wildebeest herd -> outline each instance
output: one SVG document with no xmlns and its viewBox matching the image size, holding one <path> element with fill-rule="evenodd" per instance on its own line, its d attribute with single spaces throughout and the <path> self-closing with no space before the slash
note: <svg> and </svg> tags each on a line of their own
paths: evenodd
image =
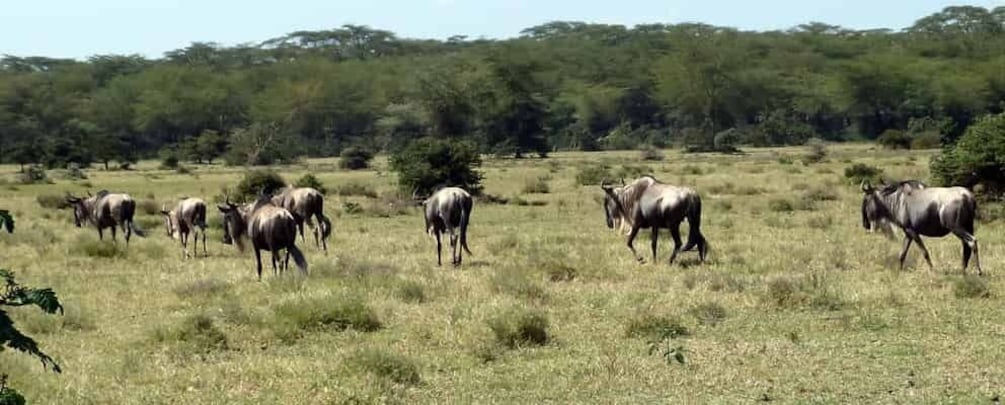
<svg viewBox="0 0 1005 405">
<path fill-rule="evenodd" d="M 929 253 L 920 237 L 942 237 L 952 233 L 962 241 L 963 271 L 967 269 L 972 255 L 975 259 L 978 274 L 983 274 L 974 229 L 977 206 L 973 194 L 963 187 L 929 187 L 922 182 L 911 180 L 874 187 L 867 183 L 861 185 L 863 226 L 870 232 L 879 230 L 892 237 L 894 227 L 904 232 L 904 244 L 898 260 L 902 269 L 909 247 L 915 243 L 921 250 L 928 265 L 932 267 Z M 307 187 L 287 187 L 272 195 L 263 193 L 253 202 L 238 206 L 228 200 L 216 206 L 223 217 L 224 244 L 235 244 L 240 251 L 244 251 L 244 238 L 250 240 L 256 259 L 258 280 L 262 272 L 261 250 L 269 251 L 274 274 L 287 270 L 291 255 L 300 272 L 307 274 L 308 265 L 304 253 L 296 246 L 297 234 L 306 243 L 304 224 L 311 228 L 317 247 L 327 252 L 327 240 L 332 232 L 332 223 L 324 214 L 324 197 L 318 190 Z M 700 230 L 702 203 L 701 197 L 694 189 L 662 183 L 652 176 L 646 175 L 617 187 L 602 183 L 604 213 L 607 226 L 627 235 L 627 246 L 637 261 L 645 262 L 632 245 L 639 231 L 650 227 L 652 258 L 656 261 L 659 229 L 668 229 L 675 245 L 668 262 L 672 264 L 680 253 L 696 249 L 702 263 L 708 254 L 709 244 Z M 460 187 L 443 187 L 427 198 L 415 198 L 423 208 L 426 233 L 436 240 L 437 265 L 442 265 L 442 234 L 448 233 L 452 265 L 462 264 L 462 250 L 470 254 L 467 243 L 467 232 L 473 205 L 473 197 Z M 133 233 L 142 237 L 146 234 L 133 223 L 137 203 L 128 195 L 103 190 L 86 198 L 67 195 L 66 202 L 72 206 L 75 226 L 94 225 L 102 240 L 107 227 L 115 241 L 117 227 L 123 231 L 127 246 Z M 167 235 L 181 242 L 183 257 L 190 258 L 188 243 L 191 235 L 197 254 L 200 236 L 203 243 L 203 256 L 207 255 L 206 240 L 207 205 L 202 199 L 185 197 L 172 210 L 162 209 Z M 682 243 L 679 226 L 685 220 L 690 224 L 686 243 Z"/>
</svg>

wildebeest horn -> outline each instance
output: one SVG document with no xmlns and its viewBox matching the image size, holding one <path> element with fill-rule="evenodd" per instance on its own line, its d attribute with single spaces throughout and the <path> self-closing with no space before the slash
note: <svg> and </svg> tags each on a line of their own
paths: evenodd
<svg viewBox="0 0 1005 405">
<path fill-rule="evenodd" d="M 89 190 L 87 190 L 86 193 L 88 197 L 93 197 L 93 196 Z"/>
<path fill-rule="evenodd" d="M 622 185 L 623 186 L 627 185 L 626 184 L 624 179 L 623 176 L 620 180 Z"/>
<path fill-rule="evenodd" d="M 608 184 L 608 180 L 604 179 L 606 180 L 603 180 L 600 186 L 603 190 L 608 191 L 612 190 L 612 187 Z"/>
<path fill-rule="evenodd" d="M 862 191 L 867 193 L 872 191 L 873 189 L 872 187 L 867 181 L 863 180 L 860 186 Z"/>
</svg>

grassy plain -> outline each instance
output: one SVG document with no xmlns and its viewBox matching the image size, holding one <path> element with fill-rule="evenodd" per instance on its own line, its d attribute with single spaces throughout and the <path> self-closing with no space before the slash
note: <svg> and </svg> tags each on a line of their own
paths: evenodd
<svg viewBox="0 0 1005 405">
<path fill-rule="evenodd" d="M 0 208 L 10 209 L 18 221 L 14 235 L 0 234 L 0 263 L 29 285 L 54 287 L 67 309 L 64 316 L 46 316 L 31 310 L 13 309 L 15 320 L 64 366 L 64 374 L 46 373 L 32 357 L 8 351 L 0 354 L 0 372 L 11 374 L 11 384 L 35 403 L 599 403 L 731 403 L 769 400 L 787 403 L 987 402 L 1005 392 L 1004 232 L 1002 222 L 980 223 L 977 230 L 986 276 L 979 280 L 960 277 L 960 244 L 954 237 L 927 241 L 936 268 L 931 272 L 913 249 L 906 272 L 896 270 L 900 242 L 865 233 L 860 223 L 858 186 L 845 183 L 843 169 L 856 161 L 878 166 L 895 178 L 926 178 L 929 152 L 889 152 L 862 145 L 832 145 L 824 163 L 803 165 L 803 148 L 757 149 L 742 156 L 668 154 L 662 162 L 642 162 L 638 153 L 558 153 L 546 160 L 487 160 L 484 167 L 486 192 L 511 199 L 508 205 L 475 203 L 469 237 L 473 253 L 461 268 L 436 267 L 433 241 L 424 235 L 418 209 L 389 209 L 387 200 L 329 194 L 326 209 L 335 226 L 327 256 L 309 243 L 305 249 L 312 273 L 305 280 L 291 273 L 255 281 L 253 256 L 220 243 L 220 229 L 211 231 L 208 258 L 182 260 L 179 245 L 164 235 L 160 217 L 141 212 L 139 223 L 152 234 L 124 249 L 98 245 L 95 230 L 72 228 L 70 211 L 41 208 L 36 196 L 105 188 L 128 192 L 151 208 L 187 195 L 211 199 L 240 178 L 241 169 L 195 166 L 190 175 L 160 170 L 151 161 L 130 172 L 89 170 L 89 180 L 64 180 L 53 171 L 54 185 L 14 185 L 15 166 L 0 167 Z M 616 173 L 625 165 L 645 167 L 663 181 L 695 187 L 704 197 L 703 231 L 713 247 L 707 264 L 697 265 L 694 253 L 684 253 L 682 265 L 666 265 L 671 243 L 664 231 L 658 264 L 638 265 L 619 236 L 604 227 L 598 186 L 578 186 L 575 176 L 582 167 L 608 163 Z M 279 168 L 288 182 L 311 171 L 330 189 L 357 182 L 385 196 L 394 189 L 394 179 L 380 158 L 372 171 L 340 172 L 332 159 Z M 649 339 L 662 327 L 688 330 L 670 343 L 684 348 L 685 365 L 649 353 Z M 648 232 L 643 232 L 636 245 L 648 258 Z M 210 224 L 219 225 L 219 213 L 212 208 Z M 533 334 L 546 325 L 547 338 Z"/>
</svg>

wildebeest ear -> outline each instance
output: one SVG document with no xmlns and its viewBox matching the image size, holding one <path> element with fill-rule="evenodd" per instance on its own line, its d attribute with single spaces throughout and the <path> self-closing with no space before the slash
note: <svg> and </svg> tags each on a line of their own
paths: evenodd
<svg viewBox="0 0 1005 405">
<path fill-rule="evenodd" d="M 226 213 L 232 210 L 233 208 L 228 205 L 218 204 L 217 206 L 220 212 L 225 213 Z"/>
<path fill-rule="evenodd" d="M 870 193 L 874 191 L 873 187 L 866 181 L 862 181 L 861 186 L 861 190 L 865 193 Z"/>
<path fill-rule="evenodd" d="M 169 212 L 165 210 L 160 210 L 160 213 L 163 215 L 168 216 L 169 214 Z"/>
</svg>

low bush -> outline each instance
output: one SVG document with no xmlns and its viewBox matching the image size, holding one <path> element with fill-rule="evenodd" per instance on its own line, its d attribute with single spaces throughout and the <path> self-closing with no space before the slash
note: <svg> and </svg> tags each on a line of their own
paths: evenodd
<svg viewBox="0 0 1005 405">
<path fill-rule="evenodd" d="M 244 176 L 234 190 L 235 194 L 231 198 L 240 201 L 254 201 L 260 193 L 272 194 L 286 186 L 286 183 L 280 175 L 274 171 L 267 169 L 257 169 L 246 172 Z"/>
<path fill-rule="evenodd" d="M 545 194 L 550 192 L 550 188 L 547 177 L 539 177 L 535 178 L 526 180 L 523 190 L 524 193 L 532 194 L 536 193 L 539 194 Z"/>
<path fill-rule="evenodd" d="M 184 318 L 178 326 L 170 328 L 162 328 L 154 331 L 154 340 L 158 342 L 175 344 L 184 354 L 199 355 L 205 355 L 217 351 L 228 349 L 228 338 L 214 323 L 212 319 L 202 313 Z"/>
<path fill-rule="evenodd" d="M 678 318 L 645 312 L 637 315 L 628 321 L 625 327 L 625 333 L 627 337 L 634 338 L 656 339 L 662 336 L 681 337 L 690 335 L 690 331 Z"/>
<path fill-rule="evenodd" d="M 360 297 L 340 295 L 331 295 L 322 297 L 299 299 L 285 302 L 275 307 L 273 311 L 273 332 L 280 339 L 286 341 L 293 341 L 303 336 L 305 332 L 326 331 L 341 331 L 349 329 L 365 332 L 377 331 L 383 327 L 375 312 Z"/>
<path fill-rule="evenodd" d="M 349 182 L 341 185 L 336 188 L 336 193 L 340 196 L 346 197 L 349 196 L 360 196 L 370 198 L 378 198 L 378 193 L 370 187 L 364 184 L 357 182 Z"/>
<path fill-rule="evenodd" d="M 70 206 L 66 201 L 66 197 L 56 194 L 41 194 L 36 196 L 36 200 L 40 207 L 48 209 L 60 209 L 69 208 Z"/>
<path fill-rule="evenodd" d="M 339 167 L 343 169 L 354 170 L 359 170 L 368 168 L 374 156 L 372 152 L 364 148 L 358 147 L 349 147 L 342 150 L 340 154 Z"/>
<path fill-rule="evenodd" d="M 551 338 L 548 333 L 549 323 L 547 317 L 541 312 L 519 308 L 512 308 L 488 319 L 487 323 L 494 336 L 497 343 L 507 348 L 514 348 L 526 346 L 541 346 L 547 344 Z"/>
<path fill-rule="evenodd" d="M 965 277 L 956 278 L 953 283 L 954 295 L 958 298 L 989 298 L 991 295 L 988 283 L 984 278 L 977 276 L 963 276 Z"/>
<path fill-rule="evenodd" d="M 311 173 L 306 173 L 301 177 L 293 184 L 295 187 L 310 188 L 316 189 L 318 191 L 323 195 L 327 195 L 327 190 L 321 181 L 315 176 Z"/>
<path fill-rule="evenodd" d="M 352 354 L 346 359 L 346 363 L 352 368 L 387 380 L 396 384 L 415 385 L 421 383 L 421 377 L 418 366 L 410 358 L 378 349 L 363 349 Z"/>
<path fill-rule="evenodd" d="M 577 184 L 582 185 L 600 185 L 603 181 L 612 179 L 612 177 L 609 166 L 605 165 L 592 165 L 583 167 L 577 172 L 576 177 Z"/>
<path fill-rule="evenodd" d="M 883 171 L 882 169 L 862 163 L 856 163 L 851 166 L 846 167 L 844 171 L 844 175 L 850 185 L 851 184 L 857 185 L 865 182 L 875 184 L 882 181 Z"/>
</svg>

